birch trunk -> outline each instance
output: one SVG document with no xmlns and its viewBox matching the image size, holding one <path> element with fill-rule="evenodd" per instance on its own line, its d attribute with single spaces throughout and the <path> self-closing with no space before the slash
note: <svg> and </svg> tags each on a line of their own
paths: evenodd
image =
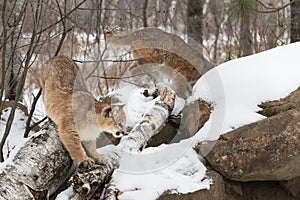
<svg viewBox="0 0 300 200">
<path fill-rule="evenodd" d="M 71 159 L 69 156 L 67 151 L 62 144 L 56 132 L 56 129 L 50 124 L 49 127 L 43 134 L 31 138 L 24 147 L 22 147 L 13 160 L 11 164 L 6 167 L 0 174 L 0 199 L 44 199 L 54 193 L 64 182 L 68 180 L 72 173 L 74 172 L 75 168 Z"/>
</svg>

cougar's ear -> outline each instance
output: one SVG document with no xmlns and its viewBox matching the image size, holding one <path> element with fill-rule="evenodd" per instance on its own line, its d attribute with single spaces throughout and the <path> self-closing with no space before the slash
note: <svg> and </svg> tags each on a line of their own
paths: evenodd
<svg viewBox="0 0 300 200">
<path fill-rule="evenodd" d="M 111 110 L 112 112 L 111 106 L 107 105 L 106 107 L 103 107 L 102 116 L 106 118 L 110 117 L 111 115 Z"/>
</svg>

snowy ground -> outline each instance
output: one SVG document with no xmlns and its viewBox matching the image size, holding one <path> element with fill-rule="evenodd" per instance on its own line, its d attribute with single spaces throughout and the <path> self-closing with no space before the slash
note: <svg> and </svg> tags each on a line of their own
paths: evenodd
<svg viewBox="0 0 300 200">
<path fill-rule="evenodd" d="M 28 140 L 28 137 L 27 139 L 23 138 L 23 137 L 25 130 L 25 125 L 27 117 L 21 110 L 17 109 L 16 110 L 15 117 L 13 122 L 12 125 L 10 133 L 8 137 L 4 146 L 4 150 L 3 151 L 5 162 L 1 163 L 0 164 L 0 169 L 3 169 L 8 163 L 12 161 L 13 158 L 19 150 Z M 3 135 L 5 130 L 7 120 L 9 116 L 11 108 L 7 108 L 3 110 L 0 122 L 0 137 L 1 139 Z"/>
<path fill-rule="evenodd" d="M 203 99 L 213 104 L 213 110 L 209 120 L 199 132 L 193 137 L 174 144 L 166 145 L 162 145 L 158 147 L 146 148 L 143 152 L 129 153 L 123 155 L 120 165 L 120 169 L 116 170 L 113 176 L 117 186 L 122 193 L 118 199 L 125 200 L 132 200 L 137 199 L 154 200 L 166 190 L 176 193 L 184 193 L 193 192 L 200 189 L 209 189 L 212 180 L 205 176 L 206 169 L 200 157 L 193 151 L 192 147 L 199 141 L 213 140 L 217 139 L 219 135 L 244 125 L 263 119 L 264 117 L 256 113 L 259 109 L 258 105 L 263 102 L 283 98 L 300 86 L 300 65 L 297 57 L 300 51 L 300 43 L 297 43 L 281 47 L 251 56 L 235 60 L 222 64 L 206 73 L 197 83 L 193 89 L 193 96 L 188 99 L 188 103 L 198 99 Z M 117 91 L 125 104 L 126 103 L 125 109 L 128 119 L 129 124 L 134 124 L 152 107 L 155 100 L 150 98 L 142 97 L 140 89 L 132 87 Z M 20 132 L 23 128 L 17 121 L 14 125 L 15 131 L 13 131 L 10 137 L 14 138 L 21 137 Z M 176 109 L 179 110 L 182 106 L 182 100 L 177 99 Z M 10 144 L 15 146 L 25 144 L 22 138 L 20 143 Z M 3 131 L 4 124 L 1 120 L 0 135 Z M 60 195 L 62 200 L 67 193 Z M 107 151 L 107 147 L 98 151 Z"/>
</svg>

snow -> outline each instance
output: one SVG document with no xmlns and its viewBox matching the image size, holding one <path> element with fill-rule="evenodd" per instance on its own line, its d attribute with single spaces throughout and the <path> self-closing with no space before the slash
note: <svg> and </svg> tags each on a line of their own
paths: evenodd
<svg viewBox="0 0 300 200">
<path fill-rule="evenodd" d="M 121 89 L 123 94 L 123 98 L 122 99 L 127 97 L 129 99 L 126 99 L 126 103 L 123 109 L 124 109 L 126 117 L 126 126 L 132 126 L 139 123 L 143 118 L 152 108 L 157 100 L 158 99 L 154 99 L 150 96 L 146 97 L 142 95 L 145 89 L 146 88 L 138 88 L 131 86 L 132 87 L 128 86 L 123 89 Z M 123 93 L 125 90 L 127 92 Z"/>
<path fill-rule="evenodd" d="M 69 187 L 65 190 L 64 191 L 57 195 L 56 200 L 63 200 L 70 199 L 72 197 L 73 191 L 73 187 L 71 186 Z"/>
<path fill-rule="evenodd" d="M 120 102 L 112 106 L 117 106 L 124 105 L 123 109 L 125 113 L 126 117 L 126 126 L 130 126 L 131 127 L 137 124 L 139 124 L 139 122 L 143 120 L 143 116 L 145 116 L 153 107 L 155 103 L 155 102 L 159 100 L 159 97 L 158 97 L 154 99 L 150 96 L 148 98 L 141 94 L 147 89 L 150 94 L 154 92 L 155 88 L 140 88 L 129 84 L 121 88 L 119 88 L 109 93 L 108 96 L 113 96 L 117 97 L 120 101 Z M 185 101 L 184 99 L 177 96 L 176 95 L 174 108 L 171 114 L 178 115 L 185 105 Z"/>
<path fill-rule="evenodd" d="M 26 105 L 29 111 L 31 108 L 35 95 L 36 97 L 38 93 L 40 88 L 30 88 L 25 90 L 24 93 L 25 94 L 23 98 L 24 105 Z M 42 98 L 42 96 L 41 95 L 37 102 L 35 108 L 35 110 L 33 114 L 33 119 L 35 119 L 37 121 L 42 119 L 47 115 L 45 109 Z M 42 126 L 42 124 L 39 125 Z M 29 94 L 31 95 L 28 95 Z"/>
<path fill-rule="evenodd" d="M 214 133 L 216 140 L 219 134 L 223 134 L 231 130 L 256 121 L 266 118 L 256 112 L 261 109 L 257 106 L 263 102 L 279 99 L 285 97 L 300 86 L 300 81 L 299 77 L 300 71 L 300 65 L 298 61 L 298 54 L 300 51 L 300 43 L 295 43 L 285 46 L 279 47 L 251 56 L 238 59 L 222 64 L 206 73 L 196 84 L 193 89 L 193 94 L 187 102 L 190 102 L 200 98 L 213 103 L 214 107 L 214 115 L 221 120 L 223 119 L 222 127 L 219 133 Z M 211 126 L 221 126 L 212 122 Z M 215 122 L 220 123 L 220 120 Z"/>
<path fill-rule="evenodd" d="M 29 139 L 27 138 L 23 138 L 23 135 L 25 131 L 25 125 L 27 117 L 21 110 L 17 109 L 16 109 L 15 113 L 15 117 L 14 120 L 12 124 L 10 133 L 5 143 L 3 151 L 4 157 L 5 162 L 1 163 L 0 164 L 0 169 L 3 169 L 7 164 L 11 162 L 16 154 L 20 149 Z M 0 127 L 0 138 L 2 138 L 5 131 L 7 120 L 9 116 L 11 109 L 9 106 L 8 108 L 4 109 L 1 116 Z"/>
<path fill-rule="evenodd" d="M 192 148 L 179 144 L 175 144 L 171 145 L 163 145 L 159 147 L 146 149 L 140 153 L 134 154 L 122 155 L 120 163 L 120 168 L 114 172 L 113 177 L 117 187 L 123 193 L 119 197 L 120 200 L 126 200 L 141 199 L 150 200 L 155 199 L 166 191 L 168 190 L 174 193 L 187 193 L 196 191 L 202 189 L 209 189 L 211 181 L 205 175 L 206 169 L 197 153 Z"/>
</svg>

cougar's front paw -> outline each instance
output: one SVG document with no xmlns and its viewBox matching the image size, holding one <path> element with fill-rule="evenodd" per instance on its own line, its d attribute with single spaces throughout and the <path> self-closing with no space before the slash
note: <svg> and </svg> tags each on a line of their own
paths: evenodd
<svg viewBox="0 0 300 200">
<path fill-rule="evenodd" d="M 79 170 L 82 169 L 88 169 L 92 168 L 95 164 L 95 161 L 91 158 L 88 157 L 88 158 L 81 162 L 78 166 Z"/>
</svg>

